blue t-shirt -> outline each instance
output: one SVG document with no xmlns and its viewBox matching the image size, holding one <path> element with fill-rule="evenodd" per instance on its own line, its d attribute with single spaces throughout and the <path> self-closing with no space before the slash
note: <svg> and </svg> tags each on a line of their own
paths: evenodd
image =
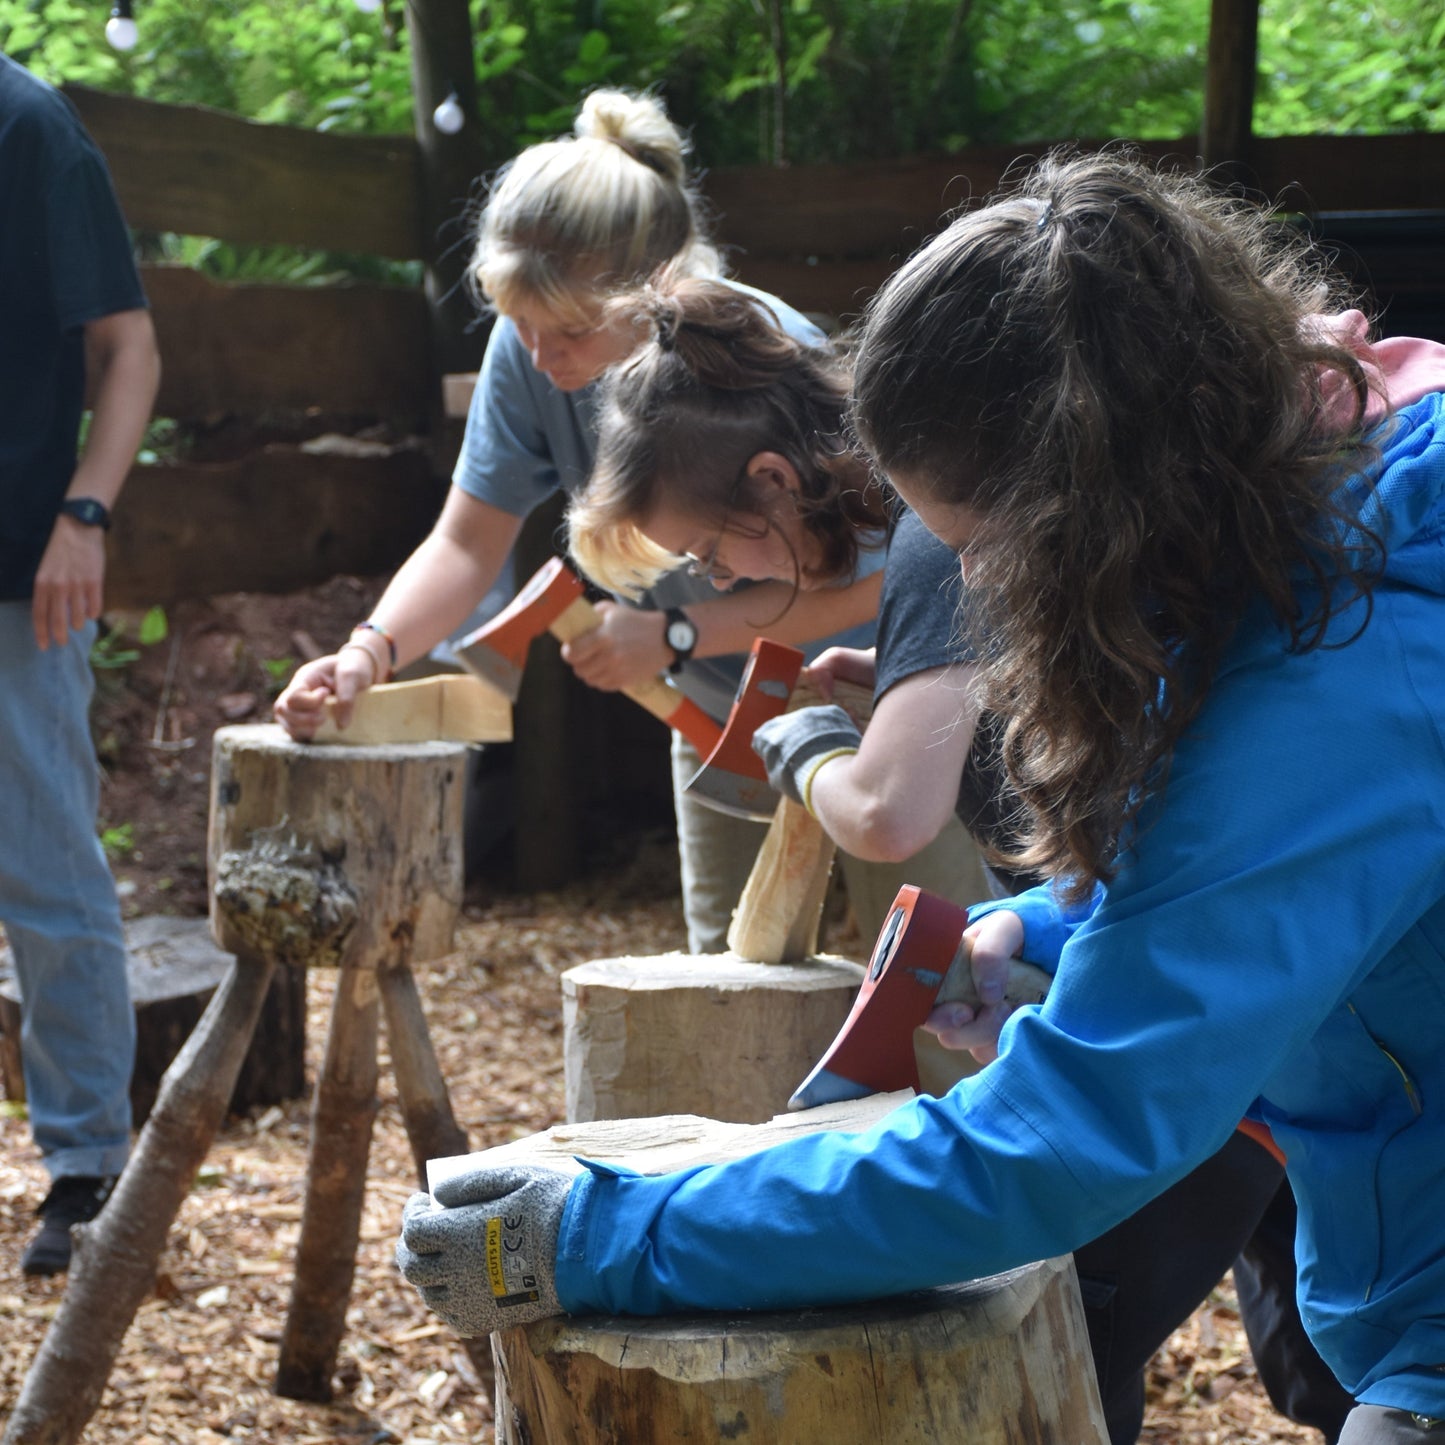
<svg viewBox="0 0 1445 1445">
<path fill-rule="evenodd" d="M 514 516 L 524 516 L 559 489 L 571 494 L 581 488 L 590 476 L 597 448 L 599 384 L 564 393 L 533 367 L 514 324 L 503 315 L 492 329 L 470 406 L 462 448 L 453 475 L 453 483 L 469 495 Z M 740 655 L 689 660 L 674 680 L 681 689 L 717 720 L 727 716 L 745 661 Z M 692 578 L 682 568 L 660 580 L 643 601 L 647 607 L 664 608 L 712 599 L 719 595 L 708 581 Z M 824 335 L 802 315 L 774 297 L 735 282 L 727 282 L 766 305 L 789 335 L 808 345 L 823 345 Z M 807 651 L 811 657 L 829 645 L 872 646 L 872 622 L 814 642 Z M 857 575 L 865 577 L 883 566 L 882 545 L 861 551 Z"/>
<path fill-rule="evenodd" d="M 77 437 L 84 400 L 84 327 L 89 321 L 146 305 L 126 229 L 104 161 L 68 100 L 17 64 L 0 54 L 0 398 L 0 600 L 23 600 L 31 594 L 34 577 L 76 464 Z"/>
</svg>

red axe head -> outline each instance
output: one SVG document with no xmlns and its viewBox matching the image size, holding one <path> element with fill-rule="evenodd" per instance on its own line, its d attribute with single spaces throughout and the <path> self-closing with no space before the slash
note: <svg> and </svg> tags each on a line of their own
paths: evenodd
<svg viewBox="0 0 1445 1445">
<path fill-rule="evenodd" d="M 529 644 L 581 595 L 585 587 L 578 575 L 563 559 L 553 557 L 536 572 L 507 607 L 486 624 L 467 636 L 455 649 L 457 657 L 474 673 L 516 702 Z"/>
<path fill-rule="evenodd" d="M 764 722 L 784 712 L 802 667 L 803 653 L 795 648 L 759 637 L 753 643 L 723 734 L 684 790 L 720 811 L 752 819 L 771 819 L 780 799 L 769 783 L 761 761 L 752 748 L 753 731 Z"/>
<path fill-rule="evenodd" d="M 907 1088 L 922 1092 L 913 1043 L 914 1030 L 923 1024 L 937 1001 L 957 999 L 978 1006 L 967 949 L 961 938 L 968 921 L 967 910 L 909 884 L 901 888 L 876 942 L 860 992 L 834 1042 L 788 1102 L 795 1109 Z M 1051 976 L 1031 964 L 1013 961 L 1005 988 L 1006 1001 L 1016 1004 L 1041 1002 L 1048 990 Z"/>
</svg>

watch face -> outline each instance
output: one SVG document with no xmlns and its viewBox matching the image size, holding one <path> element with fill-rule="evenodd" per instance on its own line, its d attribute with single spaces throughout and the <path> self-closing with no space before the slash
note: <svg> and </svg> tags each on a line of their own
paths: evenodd
<svg viewBox="0 0 1445 1445">
<path fill-rule="evenodd" d="M 676 619 L 668 624 L 666 635 L 667 642 L 675 651 L 686 652 L 695 645 L 697 633 L 694 624 L 685 619 Z"/>
<path fill-rule="evenodd" d="M 62 512 L 88 526 L 106 527 L 110 521 L 107 509 L 100 503 L 90 498 L 64 500 L 61 508 Z"/>
</svg>

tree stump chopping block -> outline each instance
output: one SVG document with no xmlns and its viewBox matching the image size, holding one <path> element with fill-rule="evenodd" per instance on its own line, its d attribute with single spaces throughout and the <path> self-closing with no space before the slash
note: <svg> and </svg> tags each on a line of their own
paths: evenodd
<svg viewBox="0 0 1445 1445">
<path fill-rule="evenodd" d="M 214 945 L 206 919 L 154 916 L 130 921 L 124 927 L 130 995 L 136 1018 L 138 1048 L 129 1089 L 135 1126 L 144 1124 L 157 1098 L 162 1077 L 203 1014 L 206 1004 L 231 967 L 232 957 Z M 230 1112 L 243 1112 L 256 1104 L 274 1104 L 304 1095 L 305 1017 L 304 973 L 288 969 L 276 970 L 229 1102 Z M 23 1074 L 20 992 L 5 949 L 0 949 L 0 1073 L 7 1098 L 18 1101 L 26 1098 Z"/>
<path fill-rule="evenodd" d="M 699 956 L 677 953 L 647 957 L 602 959 L 575 966 L 562 974 L 566 1116 L 572 1122 L 683 1113 L 742 1123 L 757 1123 L 773 1117 L 836 1036 L 863 981 L 864 968 L 846 959 L 819 955 L 794 964 L 761 964 L 729 954 Z"/>
<path fill-rule="evenodd" d="M 462 893 L 462 816 L 466 749 L 457 743 L 406 743 L 366 746 L 300 744 L 274 726 L 224 728 L 215 733 L 209 849 L 213 886 L 212 924 L 222 946 L 339 970 L 325 1053 L 314 1096 L 307 1186 L 292 1294 L 277 1370 L 277 1393 L 297 1399 L 327 1401 L 353 1279 L 376 1097 L 378 1021 L 385 1005 L 404 1119 L 418 1159 L 465 1148 L 465 1137 L 455 1121 L 415 993 L 411 964 L 449 953 Z"/>
<path fill-rule="evenodd" d="M 550 1319 L 494 1335 L 498 1445 L 651 1445 L 740 1441 L 759 1445 L 1103 1445 L 1107 1438 L 1072 1259 L 1060 1257 L 990 1277 L 874 1302 L 781 1312 L 695 1314 L 654 1319 L 603 1317 Z M 818 1130 L 865 1131 L 913 1096 L 905 1091 L 777 1115 L 765 1123 L 746 1125 L 686 1116 L 566 1124 L 475 1155 L 431 1162 L 430 1183 L 483 1165 L 532 1164 L 577 1173 L 581 1156 L 652 1174 L 731 1160 Z"/>
<path fill-rule="evenodd" d="M 1106 1438 L 1072 1258 L 1066 1256 L 979 1280 L 863 1305 L 747 1315 L 553 1319 L 495 1336 L 497 1445 L 665 1445 L 746 1440 L 749 1445 L 880 1445 L 1102 1445 Z"/>
</svg>

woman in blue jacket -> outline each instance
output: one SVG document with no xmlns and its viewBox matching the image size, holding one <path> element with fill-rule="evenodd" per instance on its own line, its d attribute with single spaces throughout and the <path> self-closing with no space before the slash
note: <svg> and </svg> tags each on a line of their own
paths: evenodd
<svg viewBox="0 0 1445 1445">
<path fill-rule="evenodd" d="M 547 1313 L 799 1306 L 888 1295 L 1060 1255 L 1118 1223 L 1218 1149 L 1246 1112 L 1265 1122 L 1284 1151 L 1299 1207 L 1300 1306 L 1312 1340 L 1356 1401 L 1343 1443 L 1430 1441 L 1445 1418 L 1445 680 L 1445 374 L 1428 347 L 1389 362 L 1328 321 L 1328 290 L 1258 215 L 1193 181 L 1106 156 L 1048 160 L 1011 194 L 958 220 L 891 279 L 872 307 L 858 347 L 854 407 L 859 439 L 927 527 L 958 552 L 979 610 L 982 702 L 1008 717 L 1003 757 L 1029 812 L 1027 832 L 1007 862 L 1069 880 L 973 911 L 976 975 L 1016 953 L 1057 973 L 1048 1000 L 1006 1020 L 993 1062 L 940 1099 L 915 1099 L 864 1135 L 813 1135 L 732 1163 L 646 1179 L 600 1168 L 571 1180 L 546 1170 L 480 1172 L 407 1209 L 399 1261 L 442 1315 L 475 1331 Z M 477 1219 L 502 1214 L 518 1226 L 540 1298 L 515 1310 L 498 1306 L 472 1248 Z"/>
</svg>

